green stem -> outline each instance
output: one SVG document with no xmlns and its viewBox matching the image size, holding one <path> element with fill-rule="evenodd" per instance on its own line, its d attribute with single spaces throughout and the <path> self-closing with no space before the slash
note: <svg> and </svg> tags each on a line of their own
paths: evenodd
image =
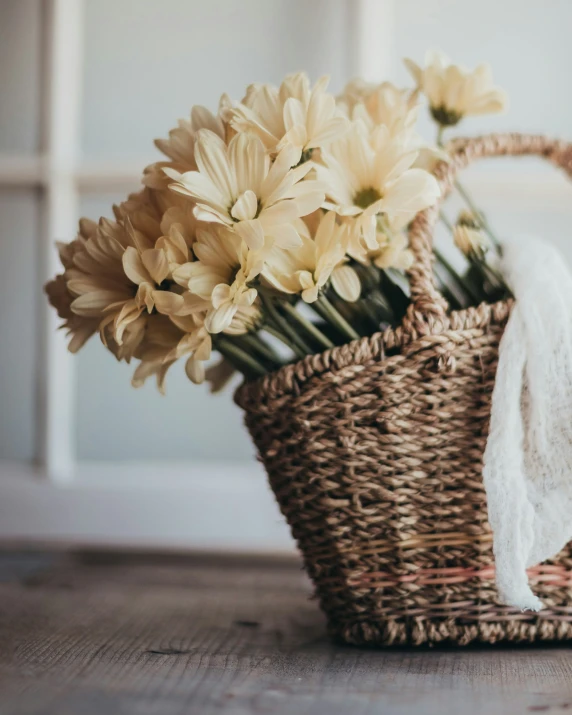
<svg viewBox="0 0 572 715">
<path fill-rule="evenodd" d="M 493 288 L 498 289 L 505 287 L 504 281 L 501 275 L 484 260 L 480 261 L 475 261 L 482 273 L 484 278 L 488 280 L 491 284 Z"/>
<path fill-rule="evenodd" d="M 308 320 L 293 306 L 290 303 L 286 302 L 282 306 L 284 310 L 293 321 L 297 323 L 323 347 L 327 349 L 334 347 L 334 343 L 317 328 L 312 322 Z"/>
<path fill-rule="evenodd" d="M 434 246 L 433 248 L 435 256 L 449 274 L 462 289 L 467 292 L 470 298 L 478 304 L 482 301 L 482 296 L 476 294 L 466 280 L 461 277 L 454 268 L 439 250 Z M 444 213 L 440 211 L 440 219 L 453 236 L 454 227 Z"/>
<path fill-rule="evenodd" d="M 330 322 L 347 337 L 353 340 L 360 339 L 360 336 L 354 329 L 340 314 L 323 294 L 321 294 L 316 302 L 311 305 L 315 308 L 317 312 L 321 312 L 323 317 Z"/>
<path fill-rule="evenodd" d="M 381 284 L 381 270 L 376 267 L 376 266 L 372 264 L 370 265 L 362 265 L 361 267 L 363 271 L 370 281 L 373 283 L 374 289 L 379 289 Z"/>
<path fill-rule="evenodd" d="M 383 315 L 383 319 L 390 322 L 394 322 L 394 316 L 393 309 L 388 299 L 380 289 L 377 289 L 372 295 L 372 301 L 377 308 L 378 304 L 382 311 Z"/>
<path fill-rule="evenodd" d="M 468 207 L 481 224 L 483 229 L 490 239 L 495 249 L 500 256 L 501 254 L 501 244 L 489 225 L 485 215 L 476 205 L 468 191 L 464 187 L 457 179 L 454 183 L 456 189 L 465 202 Z"/>
<path fill-rule="evenodd" d="M 269 319 L 280 332 L 289 339 L 291 348 L 298 357 L 303 357 L 314 352 L 292 328 L 288 322 L 279 312 L 274 304 L 271 296 L 267 296 L 264 291 L 259 290 L 259 294 Z"/>
<path fill-rule="evenodd" d="M 218 336 L 214 342 L 215 348 L 237 368 L 241 372 L 247 376 L 255 376 L 257 377 L 265 375 L 268 371 L 260 363 L 245 351 L 238 347 L 232 340 Z"/>
<path fill-rule="evenodd" d="M 482 277 L 490 282 L 495 289 L 501 289 L 504 285 L 503 277 L 489 265 L 484 259 L 480 260 L 472 259 L 469 255 L 468 259 L 479 271 Z M 457 274 L 457 277 L 465 289 L 471 296 L 474 300 L 481 301 L 483 297 L 477 296 L 471 288 L 467 281 L 463 281 Z M 441 220 L 453 234 L 454 228 L 448 218 L 441 212 L 440 217 Z M 448 272 L 451 272 L 448 264 L 442 255 L 435 248 L 435 254 Z"/>
<path fill-rule="evenodd" d="M 500 241 L 498 239 L 488 223 L 485 214 L 477 207 L 470 194 L 458 180 L 455 180 L 454 185 L 456 189 L 465 202 L 468 207 L 471 211 L 480 221 L 485 232 L 489 237 L 495 249 L 499 255 L 502 255 L 502 249 Z M 445 127 L 439 124 L 437 132 L 437 144 L 440 148 L 444 148 L 443 135 Z"/>
<path fill-rule="evenodd" d="M 471 289 L 469 285 L 468 285 L 444 256 L 438 249 L 434 248 L 434 253 L 437 260 L 454 281 L 463 291 L 467 293 L 470 299 L 476 303 L 480 303 L 481 297 L 476 295 Z"/>
<path fill-rule="evenodd" d="M 271 347 L 267 345 L 259 334 L 253 333 L 245 333 L 247 334 L 237 336 L 233 338 L 241 348 L 246 348 L 259 356 L 259 357 L 275 366 L 279 366 L 282 364 L 279 357 Z"/>
<path fill-rule="evenodd" d="M 267 321 L 264 325 L 263 328 L 267 333 L 273 336 L 281 342 L 291 350 L 297 358 L 305 357 L 305 355 L 300 349 L 297 345 L 293 344 L 289 338 L 287 337 L 271 323 Z"/>
<path fill-rule="evenodd" d="M 333 288 L 327 296 L 333 307 L 337 312 L 361 337 L 371 335 L 371 329 L 367 321 L 367 315 L 364 315 L 365 311 L 363 307 L 363 300 L 356 302 L 347 302 L 337 295 Z M 345 331 L 343 335 L 343 342 L 347 340 Z"/>
<path fill-rule="evenodd" d="M 375 308 L 370 304 L 366 298 L 363 302 L 363 310 L 365 311 L 366 315 L 374 327 L 376 331 L 379 331 L 382 320 L 377 314 Z"/>
</svg>

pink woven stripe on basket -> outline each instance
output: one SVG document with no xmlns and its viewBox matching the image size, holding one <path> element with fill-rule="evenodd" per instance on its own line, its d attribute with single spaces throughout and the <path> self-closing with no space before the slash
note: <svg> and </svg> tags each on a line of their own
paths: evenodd
<svg viewBox="0 0 572 715">
<path fill-rule="evenodd" d="M 420 585 L 440 585 L 466 582 L 475 579 L 494 580 L 495 572 L 493 565 L 481 569 L 457 567 L 443 568 L 430 568 L 420 569 L 413 574 L 403 575 L 397 575 L 380 571 L 372 572 L 348 579 L 348 585 L 354 587 L 374 588 L 387 587 L 403 583 L 414 583 Z M 566 587 L 572 587 L 572 571 L 562 566 L 556 565 L 539 565 L 526 570 L 532 583 L 547 582 L 555 586 Z"/>
</svg>

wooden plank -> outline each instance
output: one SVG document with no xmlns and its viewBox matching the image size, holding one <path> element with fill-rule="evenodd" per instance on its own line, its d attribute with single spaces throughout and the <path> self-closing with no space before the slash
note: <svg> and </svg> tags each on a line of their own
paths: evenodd
<svg viewBox="0 0 572 715">
<path fill-rule="evenodd" d="M 222 557 L 112 556 L 86 555 L 57 559 L 51 569 L 0 584 L 0 712 L 4 715 L 130 714 L 139 715 L 225 714 L 320 715 L 372 715 L 394 713 L 511 715 L 526 712 L 563 712 L 572 707 L 572 664 L 567 648 L 516 649 L 494 648 L 377 651 L 337 646 L 328 640 L 323 619 L 314 601 L 309 601 L 310 589 L 297 561 Z"/>
<path fill-rule="evenodd" d="M 53 554 L 33 551 L 20 552 L 16 553 L 13 552 L 0 550 L 0 583 L 7 583 L 27 579 L 46 570 L 54 565 L 58 561 L 58 556 Z"/>
</svg>

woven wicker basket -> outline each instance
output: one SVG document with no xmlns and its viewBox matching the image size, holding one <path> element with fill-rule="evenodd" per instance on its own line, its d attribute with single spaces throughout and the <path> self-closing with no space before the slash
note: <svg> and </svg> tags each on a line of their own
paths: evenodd
<svg viewBox="0 0 572 715">
<path fill-rule="evenodd" d="M 412 303 L 402 326 L 302 360 L 258 381 L 241 387 L 234 398 L 246 413 L 246 422 L 268 474 L 272 489 L 298 543 L 333 635 L 349 643 L 376 645 L 555 640 L 572 639 L 572 549 L 566 548 L 555 560 L 529 570 L 534 590 L 547 606 L 541 613 L 520 612 L 497 603 L 491 535 L 481 471 L 500 339 L 511 308 L 509 301 L 451 313 L 432 282 L 432 234 L 438 215 L 438 206 L 418 214 L 411 228 L 410 242 L 416 261 L 410 272 Z M 440 163 L 435 172 L 445 198 L 459 170 L 477 157 L 527 154 L 543 156 L 572 174 L 572 145 L 535 136 L 510 134 L 456 141 L 451 164 Z"/>
</svg>

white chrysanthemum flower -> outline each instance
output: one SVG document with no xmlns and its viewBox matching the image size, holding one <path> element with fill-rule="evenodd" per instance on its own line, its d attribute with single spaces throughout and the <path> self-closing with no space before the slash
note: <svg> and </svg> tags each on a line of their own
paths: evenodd
<svg viewBox="0 0 572 715">
<path fill-rule="evenodd" d="M 328 77 L 321 77 L 311 89 L 307 74 L 297 73 L 287 77 L 281 85 L 279 89 L 269 84 L 254 84 L 249 86 L 245 98 L 230 113 L 232 126 L 239 132 L 253 132 L 259 136 L 267 150 L 273 155 L 289 144 L 307 154 L 313 149 L 323 147 L 340 136 L 346 131 L 348 123 L 336 106 L 334 97 L 326 92 L 329 81 Z"/>
<path fill-rule="evenodd" d="M 220 137 L 204 129 L 198 133 L 195 149 L 195 156 L 199 170 L 181 174 L 170 168 L 164 170 L 175 183 L 169 185 L 172 190 L 191 197 L 196 203 L 194 213 L 198 220 L 223 224 L 235 230 L 251 250 L 260 250 L 265 242 L 265 238 L 271 238 L 277 245 L 288 248 L 300 244 L 299 237 L 292 225 L 293 220 L 306 215 L 317 209 L 323 201 L 325 195 L 315 180 L 302 181 L 313 166 L 310 162 L 297 166 L 301 151 L 291 146 L 283 148 L 272 164 L 260 138 L 249 134 L 237 134 L 227 147 Z"/>
<path fill-rule="evenodd" d="M 62 326 L 70 340 L 68 346 L 70 352 L 75 353 L 99 330 L 100 321 L 98 317 L 89 318 L 75 314 L 70 307 L 76 297 L 69 291 L 64 273 L 58 275 L 46 284 L 44 289 L 48 297 L 49 302 L 57 311 L 59 317 L 64 321 Z M 74 245 L 75 241 L 65 246 L 69 249 Z"/>
<path fill-rule="evenodd" d="M 380 84 L 368 83 L 360 79 L 355 79 L 346 85 L 343 92 L 337 99 L 338 104 L 351 120 L 360 119 L 371 130 L 382 124 L 387 127 L 391 136 L 395 136 L 404 130 L 413 128 L 417 121 L 419 109 L 418 92 L 398 88 L 390 82 L 384 82 Z"/>
<path fill-rule="evenodd" d="M 104 219 L 97 224 L 84 219 L 80 223 L 80 233 L 73 243 L 60 247 L 60 256 L 65 269 L 63 276 L 71 298 L 69 309 L 71 313 L 88 321 L 89 326 L 96 327 L 105 343 L 111 337 L 122 349 L 115 352 L 118 357 L 127 359 L 131 357 L 139 339 L 140 318 L 143 308 L 137 297 L 137 287 L 124 272 L 122 260 L 126 249 L 132 245 L 130 236 L 121 224 Z M 126 330 L 128 339 L 124 340 Z"/>
<path fill-rule="evenodd" d="M 489 239 L 482 230 L 480 223 L 472 213 L 467 211 L 462 211 L 459 216 L 453 230 L 453 238 L 456 245 L 467 257 L 473 257 L 482 258 L 491 246 Z"/>
<path fill-rule="evenodd" d="M 340 296 L 350 302 L 357 300 L 361 289 L 359 278 L 353 269 L 345 264 L 349 235 L 349 225 L 336 223 L 336 213 L 331 211 L 321 215 L 312 216 L 310 232 L 306 226 L 299 227 L 303 246 L 291 250 L 275 249 L 271 251 L 265 263 L 263 277 L 276 289 L 289 294 L 300 293 L 303 300 L 309 303 L 316 301 L 322 288 L 331 280 L 333 287 Z"/>
<path fill-rule="evenodd" d="M 187 356 L 185 371 L 190 380 L 197 384 L 203 382 L 205 374 L 204 362 L 210 358 L 212 347 L 211 337 L 204 327 L 204 313 L 196 313 L 188 316 L 171 318 L 158 314 L 149 316 L 144 337 L 135 356 L 141 360 L 132 378 L 132 386 L 141 387 L 148 377 L 155 375 L 160 392 L 164 394 L 164 381 L 168 370 L 181 356 Z"/>
<path fill-rule="evenodd" d="M 185 371 L 190 381 L 200 385 L 205 379 L 205 363 L 210 359 L 213 347 L 212 335 L 207 329 L 205 321 L 207 316 L 206 312 L 200 311 L 187 316 L 170 316 L 169 324 L 153 322 L 165 316 L 151 316 L 149 320 L 150 327 L 147 331 L 141 347 L 136 356 L 143 360 L 135 372 L 132 383 L 136 387 L 141 385 L 151 375 L 156 374 L 159 388 L 163 392 L 163 385 L 167 369 L 180 359 L 186 356 Z M 232 335 L 240 335 L 249 331 L 259 322 L 260 316 L 257 306 L 249 306 L 238 310 L 225 333 Z"/>
<path fill-rule="evenodd" d="M 338 104 L 343 108 L 350 119 L 362 121 L 370 131 L 383 124 L 387 127 L 392 137 L 402 134 L 404 138 L 408 137 L 411 149 L 419 151 L 413 167 L 424 169 L 431 172 L 438 162 L 449 160 L 449 155 L 444 151 L 427 143 L 415 129 L 419 112 L 418 91 L 398 88 L 388 81 L 378 85 L 355 79 L 348 84 L 341 95 L 337 99 Z"/>
<path fill-rule="evenodd" d="M 173 274 L 175 281 L 207 304 L 208 308 L 205 320 L 205 326 L 209 333 L 215 334 L 228 330 L 239 309 L 251 307 L 258 296 L 256 289 L 249 286 L 250 282 L 259 275 L 263 267 L 265 251 L 256 252 L 249 250 L 238 234 L 223 225 L 213 224 L 204 228 L 199 228 L 193 249 L 197 260 L 180 266 Z"/>
<path fill-rule="evenodd" d="M 160 313 L 167 315 L 185 315 L 197 310 L 196 302 L 189 296 L 184 294 L 174 282 L 173 273 L 181 265 L 186 263 L 192 259 L 191 247 L 195 239 L 195 222 L 193 213 L 173 206 L 163 215 L 157 231 L 152 234 L 136 230 L 129 219 L 126 220 L 126 229 L 131 239 L 132 245 L 126 248 L 122 258 L 123 266 L 126 276 L 137 286 L 136 303 L 139 309 L 145 308 L 149 314 L 155 309 Z"/>
<path fill-rule="evenodd" d="M 441 126 L 454 126 L 465 116 L 503 112 L 506 108 L 508 102 L 505 92 L 493 84 L 492 73 L 489 64 L 482 64 L 472 71 L 460 66 L 452 64 L 447 56 L 437 51 L 427 52 L 424 69 L 408 58 L 404 60 L 417 85 L 418 89 L 427 96 L 433 117 Z"/>
<path fill-rule="evenodd" d="M 441 193 L 436 179 L 426 171 L 411 167 L 417 156 L 417 151 L 411 149 L 407 132 L 391 137 L 388 128 L 382 125 L 370 132 L 360 123 L 356 122 L 349 133 L 341 140 L 332 145 L 328 151 L 322 153 L 323 166 L 316 165 L 317 178 L 326 186 L 326 208 L 334 210 L 351 222 L 354 234 L 365 242 L 366 247 L 371 250 L 377 250 L 377 214 L 384 214 L 392 228 L 398 229 L 404 226 L 421 210 L 433 204 Z"/>
<path fill-rule="evenodd" d="M 86 219 L 80 221 L 79 236 L 71 244 L 59 246 L 64 271 L 55 284 L 46 286 L 50 298 L 66 322 L 71 337 L 70 350 L 75 351 L 95 332 L 99 331 L 103 341 L 118 359 L 130 360 L 140 341 L 146 324 L 143 312 L 151 312 L 154 306 L 153 293 L 162 277 L 163 270 L 161 258 L 152 252 L 146 255 L 147 267 L 143 266 L 135 281 L 124 269 L 130 254 L 153 248 L 153 242 L 161 233 L 161 213 L 158 193 L 145 188 L 114 208 L 117 221 L 102 218 L 98 224 Z"/>
<path fill-rule="evenodd" d="M 453 236 L 456 246 L 467 256 L 483 256 L 490 247 L 489 241 L 485 235 L 481 230 L 468 227 L 469 226 L 456 225 L 453 230 Z"/>
<path fill-rule="evenodd" d="M 168 139 L 155 139 L 155 146 L 174 163 L 184 165 L 190 168 L 196 168 L 194 156 L 194 145 L 198 131 L 206 128 L 224 139 L 226 134 L 222 119 L 218 116 L 214 115 L 207 108 L 200 106 L 194 106 L 191 111 L 190 120 L 180 119 L 177 127 L 170 131 Z"/>
<path fill-rule="evenodd" d="M 394 268 L 403 271 L 409 270 L 413 262 L 413 255 L 408 246 L 407 236 L 401 231 L 385 231 L 378 228 L 375 235 L 375 246 L 370 242 L 369 246 L 357 235 L 352 233 L 348 247 L 348 255 L 356 261 L 364 265 L 374 265 L 381 269 Z"/>
<path fill-rule="evenodd" d="M 101 218 L 99 225 L 84 219 L 80 222 L 80 234 L 72 244 L 61 246 L 60 253 L 65 270 L 57 285 L 49 287 L 53 300 L 66 321 L 72 337 L 70 348 L 77 350 L 93 332 L 99 331 L 103 340 L 119 359 L 129 360 L 137 348 L 146 324 L 145 316 L 155 311 L 166 314 L 178 312 L 184 314 L 196 309 L 196 299 L 180 295 L 184 292 L 171 280 L 174 268 L 190 259 L 190 247 L 194 239 L 194 218 L 191 212 L 175 207 L 162 214 L 156 203 L 156 192 L 145 189 L 115 208 L 117 222 Z"/>
<path fill-rule="evenodd" d="M 380 269 L 394 268 L 399 270 L 406 271 L 411 267 L 414 261 L 413 253 L 408 247 L 408 241 L 406 236 L 400 232 L 391 236 L 385 245 L 381 245 L 379 252 L 374 252 L 371 257 L 372 262 Z"/>
<path fill-rule="evenodd" d="M 216 116 L 206 108 L 201 106 L 194 106 L 191 111 L 190 119 L 179 119 L 177 127 L 171 130 L 167 139 L 155 139 L 155 146 L 170 160 L 157 162 L 147 167 L 144 172 L 143 180 L 145 185 L 154 189 L 166 189 L 169 180 L 163 169 L 168 167 L 181 172 L 196 170 L 197 166 L 195 159 L 195 143 L 198 132 L 202 129 L 208 129 L 224 140 L 228 131 L 228 125 L 223 119 L 221 115 L 225 111 L 226 99 L 223 95 L 219 112 Z"/>
</svg>

